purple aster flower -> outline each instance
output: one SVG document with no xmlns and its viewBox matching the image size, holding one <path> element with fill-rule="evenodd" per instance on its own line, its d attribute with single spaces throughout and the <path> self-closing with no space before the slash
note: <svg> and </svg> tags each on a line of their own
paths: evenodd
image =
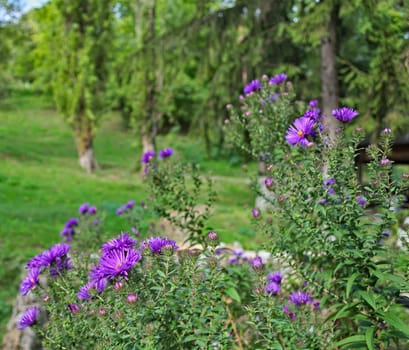
<svg viewBox="0 0 409 350">
<path fill-rule="evenodd" d="M 165 246 L 171 247 L 174 251 L 178 249 L 178 246 L 177 246 L 175 241 L 167 238 L 157 237 L 153 237 L 142 243 L 145 246 L 147 246 L 152 254 L 160 254 Z"/>
<path fill-rule="evenodd" d="M 89 282 L 84 285 L 84 286 L 80 288 L 79 292 L 77 293 L 77 297 L 80 299 L 89 299 L 92 297 L 90 293 L 90 290 L 95 287 L 94 283 L 90 282 Z"/>
<path fill-rule="evenodd" d="M 100 260 L 100 272 L 103 277 L 109 280 L 118 277 L 122 277 L 126 280 L 128 276 L 128 272 L 132 269 L 141 258 L 140 253 L 133 249 L 128 249 L 124 250 L 114 249 L 109 252 L 109 254 L 103 255 Z"/>
<path fill-rule="evenodd" d="M 33 268 L 33 269 L 29 271 L 28 275 L 22 280 L 19 290 L 22 295 L 26 295 L 39 284 L 39 277 L 41 270 L 38 268 Z"/>
<path fill-rule="evenodd" d="M 123 232 L 116 238 L 114 238 L 110 240 L 102 245 L 102 250 L 103 254 L 106 254 L 113 250 L 120 250 L 129 249 L 133 248 L 136 244 L 136 240 L 132 239 L 127 233 Z"/>
<path fill-rule="evenodd" d="M 284 73 L 280 73 L 278 74 L 277 74 L 269 80 L 269 85 L 277 85 L 282 83 L 287 80 L 287 75 Z"/>
<path fill-rule="evenodd" d="M 40 253 L 29 260 L 26 266 L 27 269 L 42 268 L 48 266 L 44 264 L 43 253 Z"/>
<path fill-rule="evenodd" d="M 380 165 L 382 166 L 386 166 L 390 164 L 392 162 L 387 158 L 382 158 L 380 161 Z"/>
<path fill-rule="evenodd" d="M 342 108 L 334 109 L 332 112 L 332 114 L 335 118 L 344 123 L 346 123 L 350 121 L 356 117 L 359 113 L 353 109 L 352 108 L 344 107 L 340 107 Z"/>
<path fill-rule="evenodd" d="M 89 208 L 89 204 L 88 203 L 84 203 L 79 207 L 78 212 L 79 210 L 79 214 L 83 215 L 87 213 Z"/>
<path fill-rule="evenodd" d="M 155 152 L 151 150 L 146 152 L 142 155 L 141 160 L 141 162 L 145 164 L 146 164 L 150 163 L 151 159 L 153 159 L 155 156 Z"/>
<path fill-rule="evenodd" d="M 68 219 L 65 225 L 66 228 L 71 228 L 77 226 L 79 224 L 79 220 L 76 218 L 71 218 L 69 219 Z"/>
<path fill-rule="evenodd" d="M 317 99 L 313 99 L 315 100 L 312 100 L 309 102 L 309 106 L 312 108 L 316 108 L 318 105 L 318 101 Z"/>
<path fill-rule="evenodd" d="M 320 114 L 320 110 L 318 109 L 310 109 L 306 111 L 303 116 L 304 118 L 308 118 L 315 122 L 317 122 L 322 119 L 322 115 Z"/>
<path fill-rule="evenodd" d="M 75 235 L 75 231 L 72 227 L 68 228 L 69 227 L 64 227 L 64 228 L 60 233 L 61 236 L 64 237 L 66 242 L 67 242 L 71 241 L 74 235 Z"/>
<path fill-rule="evenodd" d="M 235 265 L 233 264 L 238 264 L 240 260 L 240 258 L 236 256 L 232 256 L 228 258 L 230 259 L 228 260 L 230 264 Z"/>
<path fill-rule="evenodd" d="M 258 270 L 262 268 L 263 266 L 264 265 L 261 257 L 258 256 L 254 258 L 250 261 L 251 266 L 256 270 Z"/>
<path fill-rule="evenodd" d="M 309 118 L 305 118 L 301 117 L 302 118 L 298 118 L 294 121 L 294 125 L 290 126 L 285 137 L 287 142 L 291 145 L 300 145 L 303 147 L 305 147 L 309 141 L 308 141 L 306 137 L 314 134 L 314 121 Z"/>
<path fill-rule="evenodd" d="M 172 156 L 174 152 L 172 148 L 166 148 L 162 150 L 159 153 L 159 157 L 163 159 L 164 159 L 168 158 Z"/>
<path fill-rule="evenodd" d="M 300 291 L 298 291 L 291 294 L 290 294 L 288 302 L 295 304 L 293 305 L 299 306 L 303 304 L 306 304 L 311 302 L 311 295 L 308 293 Z"/>
<path fill-rule="evenodd" d="M 336 182 L 335 178 L 329 178 L 331 179 L 327 179 L 323 181 L 324 186 L 330 186 L 336 183 Z"/>
<path fill-rule="evenodd" d="M 332 196 L 335 195 L 335 190 L 333 188 L 329 188 L 327 191 L 328 194 Z"/>
<path fill-rule="evenodd" d="M 120 216 L 121 215 L 122 215 L 125 210 L 125 207 L 121 206 L 123 207 L 118 208 L 116 212 L 116 215 Z"/>
<path fill-rule="evenodd" d="M 88 214 L 91 215 L 93 215 L 97 213 L 97 208 L 95 206 L 91 206 L 88 210 Z"/>
<path fill-rule="evenodd" d="M 384 134 L 391 134 L 392 132 L 393 131 L 389 128 L 385 128 L 383 131 Z"/>
<path fill-rule="evenodd" d="M 44 266 L 50 267 L 50 273 L 52 276 L 56 276 L 65 270 L 69 270 L 73 267 L 70 259 L 68 255 L 67 255 L 71 247 L 67 244 L 57 244 L 52 247 L 47 251 L 42 254 L 42 258 Z"/>
<path fill-rule="evenodd" d="M 265 286 L 265 291 L 267 294 L 276 295 L 280 292 L 281 287 L 279 286 L 281 285 L 275 282 L 271 281 Z"/>
<path fill-rule="evenodd" d="M 133 200 L 131 200 L 126 203 L 128 204 L 125 204 L 125 209 L 129 210 L 133 208 L 135 204 L 135 201 Z"/>
<path fill-rule="evenodd" d="M 257 208 L 253 208 L 252 210 L 252 214 L 254 218 L 258 218 L 260 216 L 260 212 Z"/>
<path fill-rule="evenodd" d="M 71 312 L 71 313 L 76 314 L 80 311 L 80 306 L 76 304 L 72 303 L 68 304 L 68 307 Z"/>
<path fill-rule="evenodd" d="M 235 256 L 240 257 L 242 256 L 244 252 L 241 250 L 234 250 L 233 253 Z"/>
<path fill-rule="evenodd" d="M 90 282 L 95 286 L 95 287 L 98 293 L 102 293 L 105 289 L 108 283 L 108 279 L 105 276 L 100 266 L 95 266 L 90 270 L 89 275 Z"/>
<path fill-rule="evenodd" d="M 39 307 L 33 306 L 28 308 L 24 314 L 19 320 L 17 323 L 18 324 L 17 329 L 20 330 L 24 329 L 33 325 L 36 323 L 40 313 L 40 311 Z"/>
<path fill-rule="evenodd" d="M 324 205 L 328 202 L 327 201 L 325 198 L 321 198 L 318 202 L 319 204 Z"/>
<path fill-rule="evenodd" d="M 364 197 L 358 196 L 356 199 L 357 203 L 361 206 L 364 207 L 366 205 L 367 201 Z"/>
<path fill-rule="evenodd" d="M 274 282 L 278 284 L 281 284 L 282 278 L 281 272 L 273 272 L 275 273 L 270 273 L 267 277 L 268 280 L 272 282 Z"/>
<path fill-rule="evenodd" d="M 262 89 L 262 85 L 260 81 L 258 80 L 254 80 L 252 81 L 246 85 L 243 91 L 245 95 L 248 95 L 256 91 L 258 91 Z"/>
<path fill-rule="evenodd" d="M 268 101 L 271 102 L 275 102 L 278 98 L 281 95 L 278 93 L 274 93 L 273 95 L 269 95 L 267 98 Z"/>
</svg>

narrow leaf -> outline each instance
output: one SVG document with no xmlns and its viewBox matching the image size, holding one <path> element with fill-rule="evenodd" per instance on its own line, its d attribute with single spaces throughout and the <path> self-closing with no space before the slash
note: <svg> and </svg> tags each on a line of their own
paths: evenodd
<svg viewBox="0 0 409 350">
<path fill-rule="evenodd" d="M 365 334 L 366 342 L 367 346 L 369 350 L 374 350 L 374 341 L 373 337 L 375 329 L 373 326 L 367 329 Z"/>
<path fill-rule="evenodd" d="M 241 303 L 241 299 L 237 291 L 232 287 L 231 287 L 226 290 L 226 294 L 234 300 L 240 303 Z"/>
<path fill-rule="evenodd" d="M 348 344 L 365 343 L 365 336 L 363 335 L 355 335 L 348 337 L 341 340 L 332 345 L 332 348 L 334 348 Z"/>
<path fill-rule="evenodd" d="M 350 292 L 352 288 L 353 283 L 358 276 L 359 275 L 358 273 L 354 273 L 348 278 L 346 286 L 346 298 L 349 298 Z"/>
</svg>

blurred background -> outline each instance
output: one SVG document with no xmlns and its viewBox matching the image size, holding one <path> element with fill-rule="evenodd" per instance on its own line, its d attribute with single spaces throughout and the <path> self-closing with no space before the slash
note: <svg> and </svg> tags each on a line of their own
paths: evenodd
<svg viewBox="0 0 409 350">
<path fill-rule="evenodd" d="M 409 129 L 409 0 L 124 0 L 34 0 L 26 1 L 0 0 L 0 336 L 4 329 L 17 288 L 21 266 L 26 259 L 60 239 L 59 234 L 67 217 L 75 216 L 79 205 L 87 200 L 113 217 L 106 221 L 112 233 L 130 228 L 113 214 L 119 206 L 130 199 L 141 201 L 146 198 L 140 167 L 141 154 L 146 150 L 173 147 L 184 160 L 198 164 L 204 173 L 212 172 L 218 197 L 211 224 L 225 242 L 239 241 L 247 248 L 259 245 L 263 238 L 256 236 L 251 226 L 250 213 L 255 199 L 248 185 L 249 172 L 258 168 L 244 154 L 226 144 L 223 125 L 228 115 L 226 104 L 237 105 L 244 86 L 253 79 L 285 72 L 300 100 L 318 99 L 324 112 L 343 104 L 355 108 L 361 113 L 352 126 L 363 126 L 373 141 L 384 127 L 392 128 L 396 136 L 404 139 Z"/>
</svg>

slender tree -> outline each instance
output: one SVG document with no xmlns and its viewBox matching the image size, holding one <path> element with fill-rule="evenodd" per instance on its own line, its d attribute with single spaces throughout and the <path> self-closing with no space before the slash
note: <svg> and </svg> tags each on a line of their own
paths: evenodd
<svg viewBox="0 0 409 350">
<path fill-rule="evenodd" d="M 80 166 L 90 173 L 96 169 L 97 163 L 94 155 L 93 142 L 98 123 L 107 105 L 106 100 L 106 84 L 108 77 L 108 66 L 114 14 L 113 10 L 114 0 L 56 0 L 46 5 L 46 14 L 41 20 L 42 25 L 38 39 L 39 56 L 45 59 L 41 69 L 50 79 L 50 86 L 56 102 L 57 107 L 64 117 L 66 121 L 74 131 Z"/>
</svg>

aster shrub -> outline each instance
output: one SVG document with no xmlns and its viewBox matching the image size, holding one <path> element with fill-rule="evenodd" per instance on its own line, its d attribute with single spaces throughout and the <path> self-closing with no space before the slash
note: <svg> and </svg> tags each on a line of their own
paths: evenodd
<svg viewBox="0 0 409 350">
<path fill-rule="evenodd" d="M 160 158 L 152 158 L 145 168 L 145 172 L 150 194 L 150 201 L 154 212 L 160 217 L 166 219 L 191 243 L 206 244 L 206 225 L 211 212 L 211 208 L 215 200 L 215 195 L 210 177 L 205 177 L 199 173 L 198 167 L 192 164 L 185 164 L 175 157 L 171 157 L 173 153 L 169 147 L 159 152 Z"/>
<path fill-rule="evenodd" d="M 270 78 L 265 75 L 259 80 L 255 80 L 245 86 L 243 95 L 240 95 L 239 102 L 240 106 L 236 108 L 230 103 L 226 107 L 229 111 L 230 118 L 225 120 L 225 130 L 229 141 L 258 160 L 266 162 L 273 162 L 282 157 L 283 153 L 283 149 L 286 145 L 286 140 L 282 137 L 288 127 L 289 123 L 294 121 L 294 116 L 298 115 L 303 107 L 302 103 L 295 100 L 295 95 L 291 83 L 286 81 L 286 75 L 282 73 Z"/>
<path fill-rule="evenodd" d="M 249 327 L 246 323 L 246 312 L 241 303 L 249 303 L 253 286 L 256 281 L 253 271 L 253 264 L 229 265 L 224 255 L 214 249 L 218 244 L 218 235 L 212 231 L 206 236 L 207 248 L 203 250 L 193 249 L 180 250 L 176 242 L 165 237 L 152 237 L 138 241 L 126 233 L 122 233 L 102 244 L 101 248 L 89 255 L 73 251 L 67 243 L 58 244 L 32 258 L 27 264 L 28 274 L 21 284 L 20 290 L 23 295 L 34 293 L 43 301 L 42 306 L 48 313 L 48 321 L 42 328 L 37 322 L 39 307 L 28 309 L 17 325 L 19 329 L 34 327 L 39 333 L 46 348 L 55 349 L 201 349 L 231 349 L 237 344 L 244 344 L 243 334 Z M 47 283 L 40 283 L 40 274 L 47 276 Z M 73 241 L 80 240 L 83 236 L 76 236 Z"/>
<path fill-rule="evenodd" d="M 392 136 L 390 129 L 385 129 L 378 144 L 370 147 L 367 151 L 371 160 L 368 166 L 370 185 L 363 187 L 358 183 L 355 160 L 363 134 L 359 126 L 350 134 L 345 133 L 346 126 L 357 119 L 358 111 L 345 107 L 334 110 L 331 116 L 324 117 L 318 108 L 317 103 L 313 101 L 295 116 L 292 124 L 289 115 L 298 111 L 283 98 L 275 100 L 274 104 L 280 104 L 285 112 L 261 118 L 255 111 L 264 107 L 262 99 L 263 86 L 246 95 L 241 102 L 248 105 L 237 114 L 233 114 L 230 120 L 233 135 L 237 135 L 237 126 L 243 127 L 248 134 L 248 140 L 238 137 L 230 138 L 260 160 L 260 152 L 273 155 L 277 149 L 276 137 L 287 143 L 280 144 L 281 156 L 264 159 L 267 179 L 263 190 L 256 186 L 257 193 L 270 203 L 270 209 L 253 216 L 258 229 L 272 239 L 268 242 L 272 253 L 287 269 L 290 284 L 298 286 L 305 282 L 310 289 L 310 295 L 320 299 L 318 310 L 310 318 L 306 314 L 314 313 L 311 308 L 302 310 L 295 302 L 293 309 L 289 305 L 270 300 L 262 293 L 262 297 L 252 308 L 253 321 L 260 335 L 260 341 L 268 348 L 324 348 L 330 345 L 342 348 L 356 347 L 374 349 L 384 349 L 408 344 L 409 332 L 402 306 L 397 303 L 400 293 L 409 290 L 406 253 L 397 252 L 388 240 L 396 225 L 395 207 L 406 184 L 391 178 L 391 161 L 387 158 L 391 150 Z M 337 118 L 341 123 L 333 139 L 322 123 L 323 118 Z M 272 123 L 266 123 L 270 118 L 283 123 L 287 120 L 286 132 L 281 127 L 279 135 L 265 139 L 263 135 L 273 135 L 279 129 Z M 270 294 L 276 294 L 277 286 L 269 285 Z"/>
</svg>

